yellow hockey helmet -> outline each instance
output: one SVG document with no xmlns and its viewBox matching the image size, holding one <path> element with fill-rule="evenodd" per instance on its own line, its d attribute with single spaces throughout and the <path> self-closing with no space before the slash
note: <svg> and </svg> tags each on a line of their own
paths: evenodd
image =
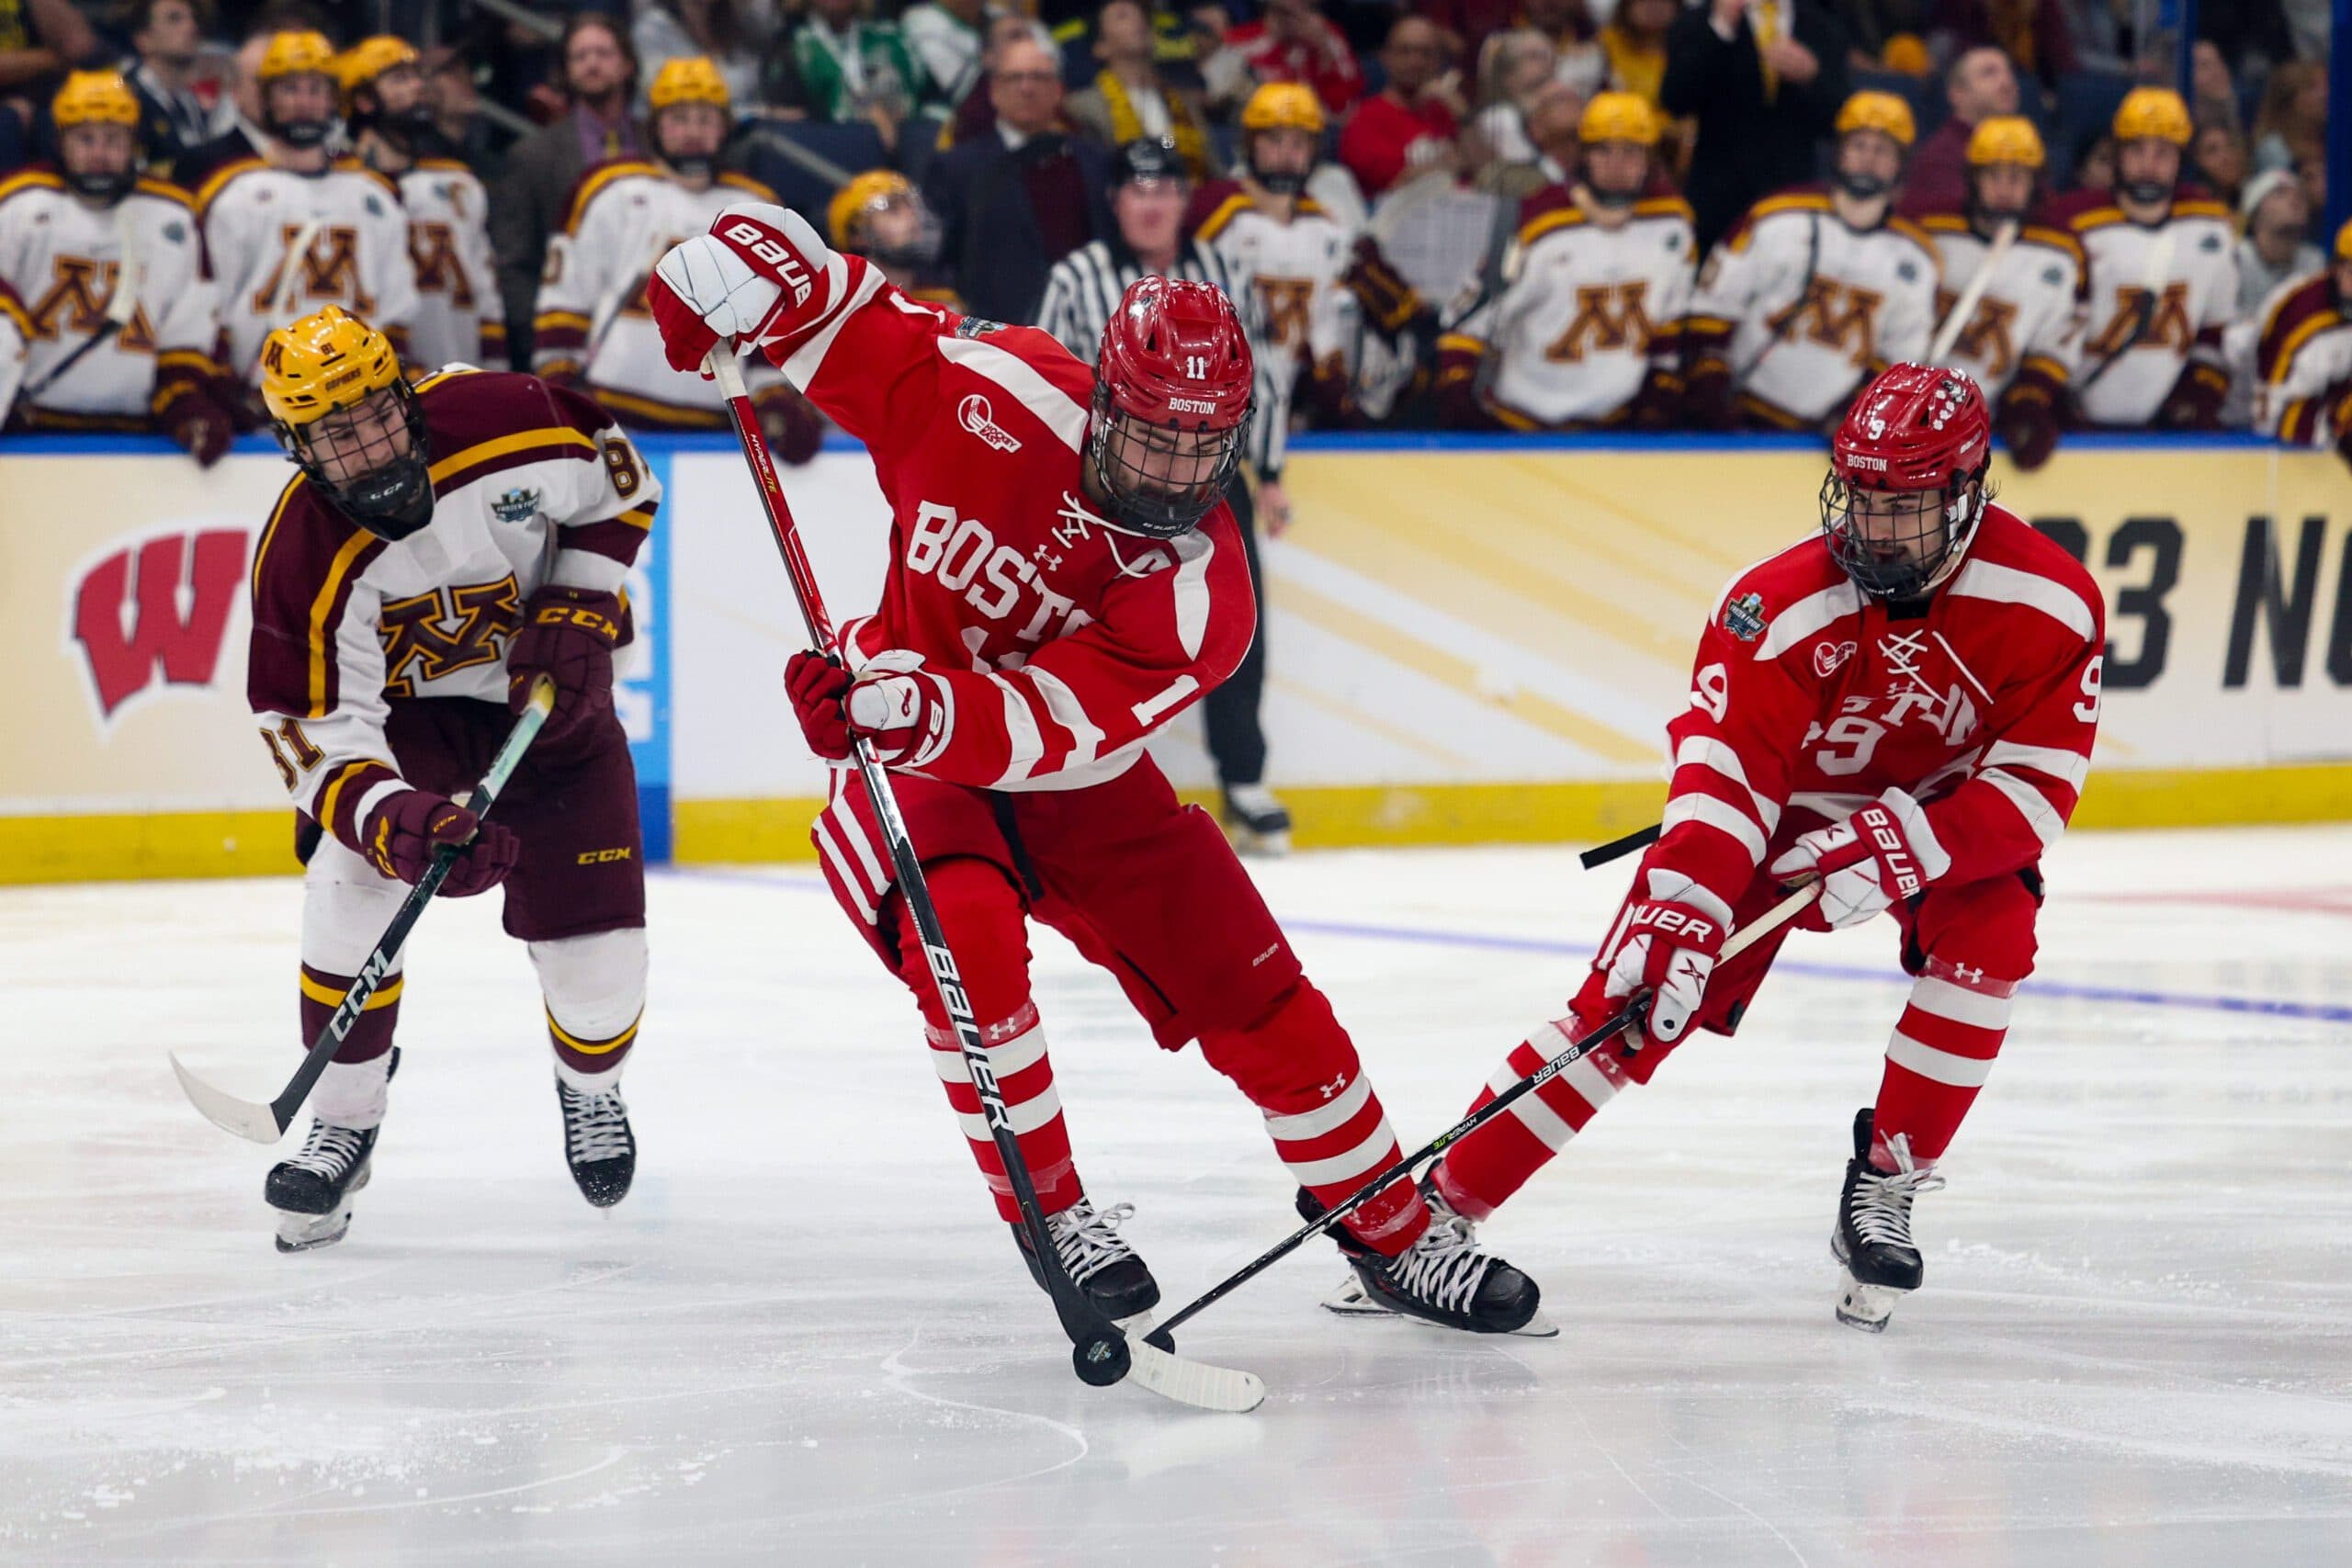
<svg viewBox="0 0 2352 1568">
<path fill-rule="evenodd" d="M 336 57 L 335 65 L 342 90 L 346 98 L 360 88 L 368 85 L 385 73 L 402 65 L 419 65 L 421 57 L 417 50 L 403 39 L 390 35 L 379 35 L 364 39 Z"/>
<path fill-rule="evenodd" d="M 2352 220 L 2348 220 L 2337 231 L 2334 241 L 2333 254 L 2337 261 L 2352 261 Z"/>
<path fill-rule="evenodd" d="M 333 304 L 266 335 L 260 357 L 263 399 L 282 446 L 332 504 L 366 531 L 392 541 L 405 537 L 429 523 L 434 505 L 426 425 L 391 342 L 384 333 Z M 388 406 L 373 401 L 389 393 Z"/>
<path fill-rule="evenodd" d="M 2191 116 L 2180 94 L 2168 88 L 2143 86 L 2129 93 L 2117 111 L 2110 129 L 2118 143 L 2146 138 L 2160 139 L 2186 148 L 2194 135 Z"/>
<path fill-rule="evenodd" d="M 913 197 L 915 187 L 901 175 L 888 169 L 874 169 L 857 175 L 841 187 L 832 197 L 828 207 L 828 225 L 832 245 L 845 251 L 853 246 L 852 227 L 861 214 L 895 199 Z"/>
<path fill-rule="evenodd" d="M 336 77 L 336 56 L 332 45 L 324 34 L 309 30 L 288 30 L 271 36 L 256 72 L 257 80 L 264 85 L 285 76 L 307 73 L 318 73 Z"/>
<path fill-rule="evenodd" d="M 2043 168 L 2047 158 L 2043 143 L 2031 121 L 2019 116 L 1993 116 L 1977 124 L 1966 145 L 1965 157 L 1968 165 L 2018 164 L 2036 170 Z"/>
<path fill-rule="evenodd" d="M 712 61 L 705 56 L 675 57 L 665 62 L 657 72 L 648 91 L 649 108 L 653 112 L 679 104 L 698 102 L 713 104 L 724 111 L 730 107 L 730 96 L 726 85 Z"/>
<path fill-rule="evenodd" d="M 1596 94 L 1583 111 L 1578 126 L 1579 141 L 1588 143 L 1615 141 L 1628 141 L 1653 147 L 1660 141 L 1661 128 L 1657 114 L 1647 100 L 1634 93 L 1611 91 Z"/>
<path fill-rule="evenodd" d="M 60 129 L 85 123 L 112 123 L 136 128 L 141 118 L 138 101 L 123 77 L 114 71 L 77 71 L 71 73 L 51 101 L 51 120 Z"/>
<path fill-rule="evenodd" d="M 1319 136 L 1327 126 L 1321 104 L 1312 90 L 1302 85 L 1288 83 L 1267 83 L 1259 86 L 1245 103 L 1239 121 L 1245 133 L 1283 129 L 1300 130 Z"/>
<path fill-rule="evenodd" d="M 330 305 L 267 334 L 260 356 L 263 399 L 274 420 L 291 428 L 309 424 L 331 412 L 353 406 L 401 378 L 401 365 L 388 336 L 335 305 Z"/>
<path fill-rule="evenodd" d="M 1903 148 L 1909 149 L 1916 140 L 1916 122 L 1908 104 L 1897 95 L 1867 89 L 1851 95 L 1839 109 L 1834 123 L 1835 133 L 1841 137 L 1859 130 L 1877 130 L 1889 136 Z"/>
</svg>

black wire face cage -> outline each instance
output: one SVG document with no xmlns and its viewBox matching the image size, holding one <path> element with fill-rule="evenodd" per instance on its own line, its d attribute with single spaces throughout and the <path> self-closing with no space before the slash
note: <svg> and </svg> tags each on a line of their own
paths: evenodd
<svg viewBox="0 0 2352 1568">
<path fill-rule="evenodd" d="M 300 426 L 277 425 L 279 437 L 303 471 L 336 508 L 367 531 L 392 542 L 406 537 L 429 523 L 433 509 L 429 435 L 411 386 L 401 378 L 354 405 Z M 328 463 L 338 462 L 346 477 L 332 478 Z"/>
<path fill-rule="evenodd" d="M 1925 593 L 1973 531 L 1984 505 L 1981 489 L 1972 505 L 1964 501 L 1970 476 L 1957 476 L 1943 491 L 1861 491 L 1858 493 L 1876 498 L 1876 504 L 1866 504 L 1860 518 L 1854 507 L 1858 492 L 1832 469 L 1820 491 L 1822 528 L 1831 558 L 1860 591 L 1883 600 L 1908 600 Z"/>
<path fill-rule="evenodd" d="M 1204 431 L 1200 424 L 1188 431 L 1177 421 L 1157 425 L 1114 409 L 1107 384 L 1098 384 L 1093 398 L 1090 454 L 1098 479 L 1121 528 L 1153 538 L 1170 539 L 1191 531 L 1221 500 L 1237 471 L 1255 400 L 1236 426 L 1219 434 L 1221 446 L 1204 448 L 1182 438 Z M 1170 487 L 1178 477 L 1189 477 L 1191 482 Z"/>
</svg>

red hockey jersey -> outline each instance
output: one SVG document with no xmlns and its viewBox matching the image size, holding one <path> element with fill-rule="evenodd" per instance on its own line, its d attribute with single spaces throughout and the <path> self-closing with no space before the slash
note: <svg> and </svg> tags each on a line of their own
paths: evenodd
<svg viewBox="0 0 2352 1568">
<path fill-rule="evenodd" d="M 1950 865 L 1940 879 L 1964 883 L 2031 865 L 2064 829 L 2087 773 L 2099 708 L 2104 632 L 2102 597 L 2087 572 L 2060 547 L 2003 508 L 1987 505 L 1964 562 L 1920 609 L 1898 612 L 1857 592 L 1817 535 L 1745 571 L 1728 587 L 1701 640 L 1688 707 L 1668 725 L 1673 775 L 1661 840 L 1646 854 L 1644 867 L 1686 875 L 1734 906 L 1774 846 L 1825 822 L 1840 820 L 1892 786 L 1924 803 L 1926 822 Z M 1936 864 L 1936 847 L 1921 844 L 1922 860 Z"/>
<path fill-rule="evenodd" d="M 968 317 L 907 297 L 860 257 L 835 254 L 800 219 L 771 205 L 731 207 L 712 227 L 741 212 L 792 240 L 813 284 L 778 318 L 763 350 L 834 423 L 866 445 L 893 516 L 887 580 L 877 612 L 839 628 L 840 652 L 853 670 L 923 668 L 946 685 L 951 709 L 945 728 L 903 770 L 972 786 L 1010 790 L 1073 789 L 1117 776 L 1135 762 L 1148 736 L 1232 673 L 1255 634 L 1256 610 L 1234 517 L 1221 502 L 1193 533 L 1163 543 L 1115 531 L 1087 498 L 1081 479 L 1094 372 L 1044 332 Z"/>
</svg>

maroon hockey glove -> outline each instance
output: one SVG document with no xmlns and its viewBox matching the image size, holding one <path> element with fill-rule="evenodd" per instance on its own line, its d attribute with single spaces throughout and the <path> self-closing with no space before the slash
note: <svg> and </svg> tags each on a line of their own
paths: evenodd
<svg viewBox="0 0 2352 1568">
<path fill-rule="evenodd" d="M 1714 908 L 1713 897 L 1692 883 L 1679 899 L 1628 897 L 1593 968 L 1602 979 L 1602 995 L 1609 1001 L 1622 1003 L 1642 989 L 1651 994 L 1645 1020 L 1623 1035 L 1627 1051 L 1637 1051 L 1648 1044 L 1670 1046 L 1681 1039 L 1698 1014 L 1728 925 Z"/>
<path fill-rule="evenodd" d="M 1686 424 L 1698 430 L 1722 432 L 1733 430 L 1736 423 L 1736 400 L 1729 368 L 1722 360 L 1710 357 L 1694 360 L 1686 371 L 1682 413 Z"/>
<path fill-rule="evenodd" d="M 1634 430 L 1646 433 L 1663 432 L 1672 428 L 1684 404 L 1686 394 L 1683 381 L 1679 374 L 1659 366 L 1653 366 L 1640 391 L 1629 406 L 1627 421 Z"/>
<path fill-rule="evenodd" d="M 2221 417 L 2227 392 L 2227 378 L 2218 368 L 2201 362 L 2190 362 L 2159 409 L 2154 423 L 2159 429 L 2209 431 L 2221 429 Z"/>
<path fill-rule="evenodd" d="M 525 623 L 512 637 L 507 650 L 510 711 L 522 712 L 536 677 L 544 672 L 557 687 L 556 702 L 541 732 L 540 742 L 552 744 L 577 733 L 613 713 L 613 650 L 621 637 L 622 607 L 616 593 L 549 583 L 539 588 L 526 604 Z"/>
<path fill-rule="evenodd" d="M 1856 924 L 1885 912 L 1894 902 L 1913 897 L 1950 870 L 1951 861 L 1918 803 L 1901 789 L 1893 788 L 1838 825 L 1800 835 L 1791 849 L 1771 863 L 1770 873 L 1787 884 L 1815 876 L 1824 884 L 1817 909 L 1832 930 Z"/>
<path fill-rule="evenodd" d="M 199 387 L 174 398 L 160 417 L 165 434 L 205 469 L 214 465 L 228 450 L 235 432 L 235 415 Z"/>
<path fill-rule="evenodd" d="M 761 388 L 752 397 L 762 428 L 776 458 L 787 466 L 798 467 L 811 461 L 820 451 L 826 423 L 814 405 L 788 384 L 778 382 Z"/>
<path fill-rule="evenodd" d="M 2029 472 L 2043 467 L 2054 451 L 2058 434 L 2055 403 L 2041 386 L 2021 381 L 2013 384 L 2000 400 L 1994 426 L 2014 466 Z"/>
<path fill-rule="evenodd" d="M 440 890 L 441 897 L 464 897 L 483 892 L 502 882 L 517 863 L 521 846 L 512 831 L 495 823 L 485 822 L 455 802 L 426 791 L 412 789 L 393 794 L 375 807 L 364 826 L 362 853 L 383 874 L 414 886 L 422 879 L 436 850 L 447 844 L 464 844 Z"/>
<path fill-rule="evenodd" d="M 842 701 L 853 682 L 850 674 L 838 662 L 806 649 L 790 656 L 785 673 L 786 689 L 808 744 L 816 756 L 830 761 L 847 760 L 851 750 L 847 716 Z"/>
</svg>

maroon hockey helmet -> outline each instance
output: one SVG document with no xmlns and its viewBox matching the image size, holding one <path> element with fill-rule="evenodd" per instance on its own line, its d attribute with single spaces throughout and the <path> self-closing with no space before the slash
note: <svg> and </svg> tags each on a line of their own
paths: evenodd
<svg viewBox="0 0 2352 1568">
<path fill-rule="evenodd" d="M 1831 557 L 1860 590 L 1882 599 L 1917 598 L 1942 581 L 1960 564 L 1984 507 L 1991 423 L 1983 393 L 1973 379 L 1962 371 L 1905 363 L 1892 366 L 1872 379 L 1852 404 L 1833 438 L 1831 468 L 1821 491 L 1822 525 Z"/>
<path fill-rule="evenodd" d="M 1092 400 L 1089 450 L 1095 476 L 1120 527 L 1151 537 L 1172 538 L 1192 529 L 1221 499 L 1236 470 L 1252 411 L 1253 357 L 1232 301 L 1214 285 L 1154 276 L 1142 277 L 1127 288 L 1103 331 Z"/>
</svg>

